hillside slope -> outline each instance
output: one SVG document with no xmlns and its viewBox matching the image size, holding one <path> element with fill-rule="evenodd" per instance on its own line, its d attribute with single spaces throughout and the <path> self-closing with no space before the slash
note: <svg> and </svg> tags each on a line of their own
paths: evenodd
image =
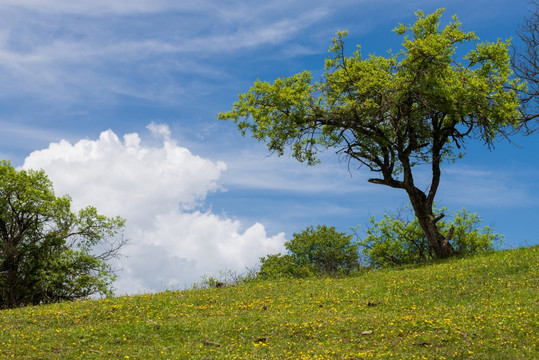
<svg viewBox="0 0 539 360">
<path fill-rule="evenodd" d="M 416 359 L 534 359 L 538 355 L 539 247 L 535 246 L 446 262 L 417 268 L 374 271 L 358 277 L 339 279 L 286 280 L 274 282 L 255 282 L 239 286 L 204 290 L 174 291 L 155 294 L 58 304 L 0 311 L 0 358 L 31 359 L 358 359 L 365 358 Z"/>
</svg>

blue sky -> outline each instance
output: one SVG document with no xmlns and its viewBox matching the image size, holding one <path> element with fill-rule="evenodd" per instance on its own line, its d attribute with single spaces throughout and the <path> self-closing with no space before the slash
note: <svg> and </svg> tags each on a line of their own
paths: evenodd
<svg viewBox="0 0 539 360">
<path fill-rule="evenodd" d="M 0 5 L 0 156 L 18 166 L 44 168 L 54 182 L 58 194 L 69 193 L 77 206 L 94 205 L 107 214 L 127 217 L 130 242 L 118 287 L 120 292 L 150 291 L 187 285 L 202 275 L 216 271 L 255 265 L 259 256 L 282 250 L 282 242 L 311 224 L 336 225 L 341 232 L 366 223 L 370 215 L 378 216 L 406 205 L 407 199 L 401 191 L 367 183 L 366 179 L 372 176 L 366 168 L 349 170 L 330 150 L 322 155 L 323 165 L 309 168 L 287 156 L 271 157 L 261 143 L 241 136 L 232 123 L 216 121 L 217 112 L 229 110 L 238 93 L 247 91 L 257 78 L 270 81 L 308 69 L 319 78 L 334 34 L 339 30 L 349 30 L 348 47 L 351 51 L 360 43 L 363 53 L 383 54 L 389 49 L 398 50 L 401 39 L 391 30 L 399 23 L 413 23 L 418 9 L 430 12 L 445 6 L 445 22 L 456 13 L 466 30 L 473 31 L 483 40 L 515 38 L 515 31 L 527 14 L 527 0 L 427 1 L 362 0 L 358 1 L 234 1 L 102 0 L 67 2 L 56 0 L 3 0 Z M 477 143 L 468 143 L 466 158 L 444 167 L 437 203 L 456 211 L 464 206 L 506 236 L 506 247 L 536 244 L 539 240 L 535 229 L 539 212 L 538 134 L 514 139 L 518 146 L 501 141 L 492 152 Z"/>
</svg>

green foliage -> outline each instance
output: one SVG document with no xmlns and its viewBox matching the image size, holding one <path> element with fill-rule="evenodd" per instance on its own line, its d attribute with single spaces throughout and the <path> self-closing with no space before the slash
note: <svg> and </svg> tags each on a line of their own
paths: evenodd
<svg viewBox="0 0 539 360">
<path fill-rule="evenodd" d="M 366 236 L 357 242 L 362 249 L 362 253 L 371 266 L 378 267 L 420 263 L 434 259 L 435 255 L 422 231 L 416 218 L 410 221 L 409 216 L 390 214 L 385 214 L 383 219 L 377 222 L 373 216 L 369 219 L 370 226 L 366 231 Z M 450 242 L 456 254 L 465 255 L 493 250 L 501 241 L 504 236 L 493 232 L 493 228 L 486 226 L 480 229 L 479 225 L 482 221 L 476 213 L 470 213 L 464 208 L 454 213 L 452 221 L 439 221 L 438 226 L 445 233 L 449 233 L 453 226 L 453 233 Z M 358 228 L 356 228 L 356 234 L 359 240 Z M 442 208 L 438 213 L 447 210 Z"/>
<path fill-rule="evenodd" d="M 261 258 L 261 265 L 259 276 L 263 278 L 270 278 L 293 277 L 299 278 L 317 275 L 336 275 L 350 272 L 358 267 L 358 251 L 357 244 L 352 243 L 353 235 L 337 232 L 335 227 L 330 227 L 318 225 L 315 228 L 311 226 L 299 233 L 294 234 L 292 240 L 286 242 L 285 246 L 289 253 L 284 255 L 278 254 Z"/>
<path fill-rule="evenodd" d="M 315 275 L 313 267 L 305 264 L 300 265 L 295 262 L 293 256 L 289 254 L 280 255 L 282 254 L 273 254 L 260 258 L 261 266 L 257 276 L 262 279 L 298 278 L 307 278 Z"/>
<path fill-rule="evenodd" d="M 418 263 L 428 258 L 431 258 L 423 233 L 416 219 L 412 221 L 403 220 L 392 214 L 385 214 L 383 219 L 376 223 L 373 216 L 368 220 L 371 225 L 366 231 L 367 236 L 361 240 L 356 227 L 356 233 L 359 240 L 358 243 L 366 260 L 371 266 L 380 267 L 391 265 L 398 265 L 414 263 Z"/>
<path fill-rule="evenodd" d="M 124 220 L 118 217 L 110 218 L 98 214 L 96 208 L 90 207 L 80 210 L 77 215 L 70 210 L 71 200 L 68 196 L 56 197 L 51 182 L 43 171 L 25 170 L 17 171 L 7 161 L 1 161 L 0 166 L 0 308 L 11 307 L 82 298 L 95 294 L 110 294 L 114 273 L 111 267 L 106 261 L 116 256 L 119 249 L 124 243 L 123 239 L 110 243 L 108 239 L 118 234 L 124 226 Z M 94 248 L 108 246 L 106 251 L 98 255 L 93 254 Z"/>
<path fill-rule="evenodd" d="M 335 227 L 330 227 L 317 225 L 315 229 L 312 225 L 298 234 L 294 234 L 292 240 L 288 241 L 285 246 L 292 256 L 294 262 L 299 265 L 311 265 L 317 273 L 326 274 L 334 274 L 340 271 L 349 271 L 353 269 L 357 266 L 357 245 L 352 243 L 353 235 L 348 235 L 345 233 L 337 232 Z"/>
</svg>

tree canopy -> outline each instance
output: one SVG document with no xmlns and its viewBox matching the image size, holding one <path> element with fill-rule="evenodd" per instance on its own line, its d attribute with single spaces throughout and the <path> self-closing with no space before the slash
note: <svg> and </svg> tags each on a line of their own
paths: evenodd
<svg viewBox="0 0 539 360">
<path fill-rule="evenodd" d="M 16 171 L 9 162 L 0 161 L 0 308 L 11 308 L 21 306 L 82 298 L 95 294 L 110 294 L 115 272 L 107 261 L 117 256 L 118 251 L 125 242 L 123 238 L 113 239 L 120 234 L 125 221 L 119 217 L 109 218 L 99 214 L 94 207 L 87 207 L 76 213 L 71 212 L 71 198 L 67 196 L 59 197 L 55 196 L 52 183 L 43 171 L 27 170 Z"/>
<path fill-rule="evenodd" d="M 468 140 L 479 140 L 491 149 L 499 137 L 510 136 L 521 125 L 519 92 L 526 87 L 519 79 L 513 76 L 508 49 L 510 41 L 480 42 L 474 32 L 465 32 L 456 16 L 442 29 L 440 23 L 444 10 L 440 9 L 431 14 L 416 12 L 417 20 L 413 25 L 397 25 L 394 31 L 403 38 L 401 51 L 383 56 L 372 55 L 364 57 L 359 46 L 352 55 L 346 56 L 345 45 L 346 32 L 338 32 L 331 49 L 334 55 L 326 60 L 324 75 L 320 81 L 313 81 L 311 73 L 307 71 L 288 77 L 276 79 L 273 83 L 258 80 L 247 93 L 240 94 L 231 111 L 218 114 L 218 119 L 234 121 L 244 136 L 248 131 L 255 138 L 266 143 L 269 150 L 281 156 L 288 147 L 297 160 L 312 165 L 319 163 L 318 153 L 325 149 L 333 149 L 351 163 L 355 161 L 380 175 L 369 182 L 406 191 L 423 232 L 437 257 L 446 257 L 453 253 L 449 240 L 453 232 L 443 234 L 436 225 L 443 215 L 434 216 L 433 204 L 440 182 L 442 162 L 455 160 L 462 155 L 463 148 Z M 426 163 L 431 169 L 431 178 L 427 190 L 422 190 L 416 185 L 413 171 L 415 167 Z M 456 48 L 467 43 L 474 43 L 475 47 L 462 57 Z"/>
</svg>

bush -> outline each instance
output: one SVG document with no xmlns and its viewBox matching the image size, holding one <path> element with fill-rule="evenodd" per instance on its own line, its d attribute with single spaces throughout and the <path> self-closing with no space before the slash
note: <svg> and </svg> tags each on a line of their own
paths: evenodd
<svg viewBox="0 0 539 360">
<path fill-rule="evenodd" d="M 300 233 L 293 234 L 293 239 L 285 243 L 288 254 L 276 254 L 261 258 L 261 265 L 259 276 L 265 278 L 294 277 L 299 278 L 313 276 L 329 275 L 331 276 L 348 273 L 358 267 L 358 245 L 352 242 L 353 235 L 337 232 L 335 227 L 317 225 L 316 228 L 310 226 Z"/>
<path fill-rule="evenodd" d="M 258 274 L 258 278 L 265 279 L 294 278 L 304 278 L 314 276 L 315 273 L 313 267 L 306 265 L 300 265 L 295 262 L 293 256 L 289 254 L 282 255 L 279 253 L 260 258 L 261 266 Z"/>
<path fill-rule="evenodd" d="M 411 220 L 403 214 L 385 214 L 381 221 L 376 222 L 374 216 L 369 219 L 370 226 L 366 231 L 366 236 L 361 240 L 356 227 L 356 234 L 361 251 L 366 260 L 371 266 L 380 267 L 419 263 L 431 260 L 435 258 L 433 251 L 429 246 L 428 242 L 419 225 L 417 218 Z M 494 233 L 491 227 L 487 226 L 479 229 L 479 225 L 482 221 L 476 213 L 468 213 L 464 207 L 453 215 L 453 221 L 446 221 L 440 220 L 437 224 L 442 233 L 449 233 L 450 229 L 454 228 L 452 237 L 450 241 L 456 255 L 465 255 L 492 250 L 501 242 L 503 235 Z M 437 215 L 446 209 L 436 210 Z"/>
</svg>

